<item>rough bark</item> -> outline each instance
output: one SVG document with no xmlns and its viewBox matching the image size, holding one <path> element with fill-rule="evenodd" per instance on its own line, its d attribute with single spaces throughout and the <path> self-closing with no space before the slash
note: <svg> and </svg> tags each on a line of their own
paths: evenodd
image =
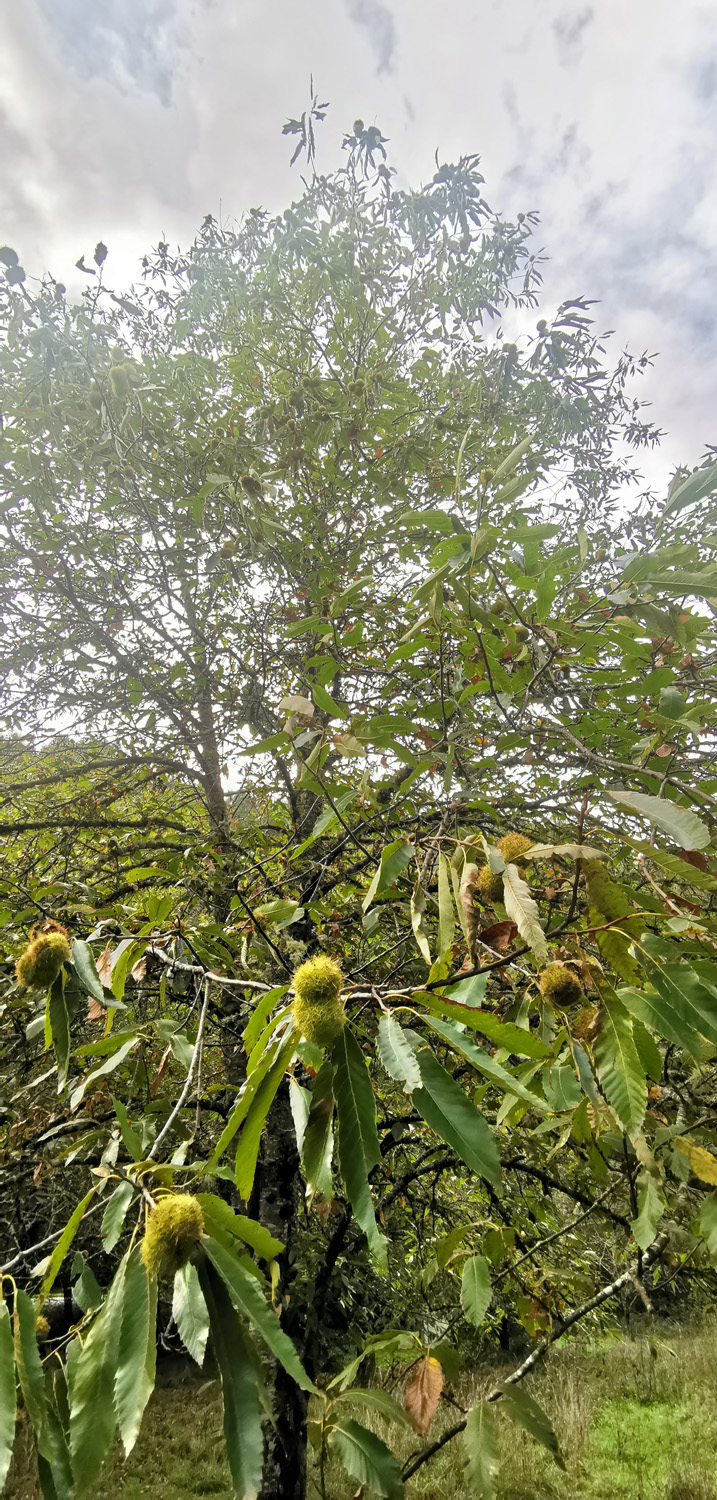
<svg viewBox="0 0 717 1500">
<path fill-rule="evenodd" d="M 281 1257 L 282 1327 L 299 1346 L 301 1329 L 300 1299 L 291 1295 L 298 1265 L 298 1234 L 304 1194 L 289 1095 L 288 1080 L 283 1081 L 271 1111 L 270 1125 L 265 1134 L 256 1192 L 258 1215 L 261 1221 L 286 1247 Z M 266 1423 L 264 1468 L 259 1500 L 305 1500 L 308 1397 L 279 1365 L 273 1370 L 272 1391 L 274 1425 Z"/>
</svg>

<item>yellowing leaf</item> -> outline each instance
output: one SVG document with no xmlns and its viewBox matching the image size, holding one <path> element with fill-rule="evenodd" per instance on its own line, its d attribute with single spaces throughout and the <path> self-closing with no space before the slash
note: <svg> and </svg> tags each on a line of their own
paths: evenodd
<svg viewBox="0 0 717 1500">
<path fill-rule="evenodd" d="M 700 1180 L 713 1186 L 717 1186 L 717 1158 L 705 1148 L 698 1145 L 687 1137 L 680 1137 L 674 1140 L 674 1148 L 687 1157 L 692 1171 Z"/>
</svg>

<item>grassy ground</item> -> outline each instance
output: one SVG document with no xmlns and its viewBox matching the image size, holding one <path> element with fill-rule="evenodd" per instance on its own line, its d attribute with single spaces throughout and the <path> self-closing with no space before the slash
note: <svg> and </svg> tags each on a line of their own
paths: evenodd
<svg viewBox="0 0 717 1500">
<path fill-rule="evenodd" d="M 555 1350 L 549 1366 L 527 1383 L 532 1394 L 550 1412 L 566 1457 L 565 1474 L 533 1440 L 502 1421 L 502 1459 L 498 1485 L 499 1500 L 717 1500 L 717 1323 L 712 1322 L 693 1333 L 656 1327 L 631 1339 L 609 1340 L 587 1349 Z M 116 1500 L 204 1500 L 233 1500 L 223 1452 L 220 1403 L 215 1382 L 191 1380 L 164 1386 L 156 1391 L 138 1445 L 126 1465 L 118 1459 L 108 1465 L 96 1495 Z M 469 1500 L 462 1481 L 460 1438 L 418 1473 L 408 1488 L 408 1500 Z M 37 1500 L 32 1474 L 20 1451 L 7 1492 L 8 1500 Z M 493 1368 L 461 1383 L 453 1393 L 462 1406 L 470 1406 L 501 1372 Z M 349 1500 L 357 1486 L 333 1465 L 328 1474 L 328 1500 Z M 378 1420 L 371 1423 L 403 1458 L 414 1445 Z M 428 1438 L 456 1421 L 456 1409 L 447 1406 L 438 1414 Z M 312 1482 L 309 1495 L 319 1497 L 318 1486 Z M 355 1415 L 367 1422 L 365 1409 Z"/>
</svg>

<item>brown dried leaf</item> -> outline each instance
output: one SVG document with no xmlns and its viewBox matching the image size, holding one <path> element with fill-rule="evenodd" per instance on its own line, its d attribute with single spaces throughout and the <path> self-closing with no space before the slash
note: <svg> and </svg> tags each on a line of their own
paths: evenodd
<svg viewBox="0 0 717 1500">
<path fill-rule="evenodd" d="M 166 1070 L 171 1052 L 171 1044 L 168 1044 L 163 1054 L 150 1088 L 150 1096 L 154 1098 L 160 1086 Z"/>
<path fill-rule="evenodd" d="M 108 941 L 97 962 L 97 973 L 104 987 L 111 988 L 111 958 L 112 954 L 111 945 Z"/>
<path fill-rule="evenodd" d="M 147 961 L 145 956 L 144 956 L 138 960 L 131 970 L 131 978 L 137 983 L 141 982 L 144 978 L 146 974 Z"/>
<path fill-rule="evenodd" d="M 497 922 L 481 930 L 479 935 L 482 942 L 500 952 L 506 952 L 517 933 L 517 925 L 511 920 Z"/>
<path fill-rule="evenodd" d="M 475 944 L 480 922 L 480 913 L 473 903 L 473 897 L 480 870 L 476 864 L 466 863 L 463 870 L 460 881 L 460 898 L 469 953 L 472 960 L 475 950 Z"/>
<path fill-rule="evenodd" d="M 92 996 L 88 996 L 87 1019 L 88 1023 L 97 1023 L 104 1022 L 106 1015 L 106 1009 Z"/>
<path fill-rule="evenodd" d="M 418 1363 L 412 1379 L 405 1392 L 404 1404 L 417 1430 L 421 1435 L 425 1435 L 438 1407 L 443 1386 L 443 1372 L 440 1362 L 429 1355 Z"/>
<path fill-rule="evenodd" d="M 703 852 L 695 850 L 676 850 L 677 857 L 696 868 L 701 870 L 707 874 L 709 871 L 709 865 L 707 857 Z"/>
</svg>

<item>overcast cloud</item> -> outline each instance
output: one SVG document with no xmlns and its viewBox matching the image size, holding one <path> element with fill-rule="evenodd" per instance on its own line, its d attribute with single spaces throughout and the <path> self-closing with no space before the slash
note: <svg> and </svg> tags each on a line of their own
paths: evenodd
<svg viewBox="0 0 717 1500">
<path fill-rule="evenodd" d="M 358 115 L 383 127 L 402 182 L 416 184 L 432 174 L 436 149 L 444 161 L 470 150 L 482 154 L 488 202 L 508 214 L 536 208 L 543 218 L 538 240 L 552 258 L 546 270 L 546 307 L 578 293 L 600 299 L 598 322 L 616 330 L 616 343 L 661 356 L 643 392 L 653 400 L 653 416 L 668 432 L 659 469 L 681 460 L 694 463 L 717 436 L 717 368 L 715 290 L 717 248 L 717 6 L 689 0 L 594 0 L 594 4 L 551 0 L 307 0 L 305 0 L 0 0 L 0 238 L 16 247 L 29 271 L 49 270 L 72 286 L 74 262 L 101 238 L 109 245 L 114 283 L 130 281 L 142 252 L 161 237 L 186 242 L 207 211 L 233 217 L 257 203 L 276 211 L 301 187 L 280 129 L 285 118 L 306 106 L 309 74 L 332 109 L 318 139 L 322 166 L 335 163 L 342 133 Z"/>
</svg>

